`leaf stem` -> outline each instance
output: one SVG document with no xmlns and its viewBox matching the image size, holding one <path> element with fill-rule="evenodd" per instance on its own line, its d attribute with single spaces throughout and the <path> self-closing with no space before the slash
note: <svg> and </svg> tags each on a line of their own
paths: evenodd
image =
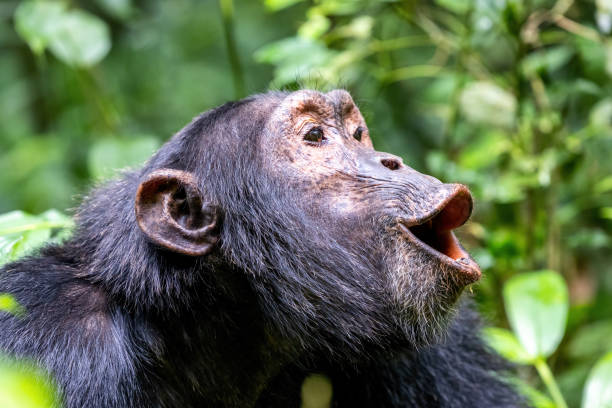
<svg viewBox="0 0 612 408">
<path fill-rule="evenodd" d="M 549 367 L 543 357 L 538 357 L 534 362 L 535 367 L 542 380 L 546 386 L 555 404 L 559 408 L 567 408 L 567 404 L 564 399 Z"/>
</svg>

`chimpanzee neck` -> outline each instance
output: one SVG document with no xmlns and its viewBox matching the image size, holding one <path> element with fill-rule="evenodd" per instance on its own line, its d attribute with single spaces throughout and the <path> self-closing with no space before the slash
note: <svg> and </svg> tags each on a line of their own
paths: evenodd
<svg viewBox="0 0 612 408">
<path fill-rule="evenodd" d="M 149 312 L 144 316 L 160 333 L 165 343 L 164 347 L 166 355 L 161 359 L 164 363 L 153 378 L 160 378 L 165 384 L 170 376 L 184 395 L 192 394 L 194 390 L 208 402 L 207 406 L 248 407 L 254 405 L 259 395 L 272 377 L 276 376 L 281 368 L 294 359 L 291 348 L 279 341 L 280 336 L 266 324 L 254 294 L 246 281 L 225 270 L 215 270 L 216 277 L 203 297 L 199 297 L 187 308 L 169 313 Z"/>
<path fill-rule="evenodd" d="M 93 269 L 99 263 L 91 263 L 87 278 L 93 287 L 106 293 L 110 309 L 117 323 L 129 328 L 128 337 L 138 344 L 137 349 L 126 352 L 139 360 L 133 365 L 144 367 L 146 380 L 151 389 L 160 390 L 159 399 L 170 407 L 180 400 L 182 406 L 252 407 L 268 383 L 282 368 L 296 359 L 298 348 L 282 341 L 283 336 L 266 322 L 255 292 L 251 286 L 246 273 L 217 265 L 205 264 L 199 266 L 200 278 L 187 281 L 172 281 L 172 290 L 159 292 L 158 286 L 135 286 L 144 293 L 149 289 L 151 298 L 139 298 L 138 292 L 133 296 L 122 286 L 106 280 L 105 276 L 120 276 L 130 270 L 113 271 Z M 195 272 L 195 266 L 186 260 L 174 259 L 167 262 L 185 270 L 170 268 L 150 271 L 152 276 L 166 277 L 173 274 Z M 160 281 L 147 283 L 159 285 Z M 173 395 L 165 395 L 171 389 Z"/>
</svg>

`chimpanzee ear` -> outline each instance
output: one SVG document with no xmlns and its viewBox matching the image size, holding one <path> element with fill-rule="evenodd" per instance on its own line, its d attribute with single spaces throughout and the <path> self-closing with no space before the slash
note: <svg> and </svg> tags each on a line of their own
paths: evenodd
<svg viewBox="0 0 612 408">
<path fill-rule="evenodd" d="M 149 240 L 165 248 L 178 253 L 194 256 L 200 256 L 209 253 L 217 242 L 220 218 L 216 207 L 208 203 L 198 187 L 194 176 L 188 172 L 171 169 L 160 169 L 150 174 L 140 185 L 136 195 L 135 206 L 136 218 L 139 226 Z"/>
</svg>

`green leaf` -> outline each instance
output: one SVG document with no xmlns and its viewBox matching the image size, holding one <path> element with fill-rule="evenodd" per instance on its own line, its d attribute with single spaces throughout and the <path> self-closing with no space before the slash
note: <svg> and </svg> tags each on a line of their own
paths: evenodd
<svg viewBox="0 0 612 408">
<path fill-rule="evenodd" d="M 610 344 L 610 339 L 612 339 L 612 319 L 608 319 L 591 323 L 578 328 L 571 337 L 571 340 L 564 349 L 569 357 L 575 360 L 588 361 L 593 358 L 601 355 L 609 350 Z"/>
<path fill-rule="evenodd" d="M 97 4 L 108 13 L 115 17 L 120 19 L 125 20 L 131 16 L 133 12 L 133 6 L 131 0 L 96 0 Z"/>
<path fill-rule="evenodd" d="M 600 210 L 601 217 L 605 219 L 609 219 L 612 220 L 612 207 L 602 207 Z"/>
<path fill-rule="evenodd" d="M 503 292 L 506 310 L 510 324 L 519 341 L 526 351 L 532 358 L 541 357 L 547 357 L 555 351 L 564 334 L 569 304 L 567 287 L 562 277 L 554 271 L 542 271 L 517 275 L 508 281 L 505 286 Z"/>
<path fill-rule="evenodd" d="M 612 30 L 612 0 L 596 0 L 595 5 L 596 3 L 597 8 L 595 16 L 598 27 L 601 32 L 605 34 L 609 34 Z"/>
<path fill-rule="evenodd" d="M 496 131 L 482 132 L 475 140 L 465 146 L 461 153 L 459 160 L 461 166 L 472 169 L 481 169 L 495 163 L 500 157 L 504 153 L 510 149 L 510 142 L 504 132 Z"/>
<path fill-rule="evenodd" d="M 38 55 L 43 53 L 59 24 L 66 7 L 65 2 L 53 1 L 24 1 L 19 4 L 15 11 L 14 18 L 16 31 L 26 42 L 34 53 Z"/>
<path fill-rule="evenodd" d="M 582 408 L 608 408 L 612 407 L 612 352 L 610 352 L 598 361 L 590 373 L 585 386 L 582 403 Z"/>
<path fill-rule="evenodd" d="M 289 7 L 293 5 L 305 1 L 303 0 L 264 0 L 264 4 L 267 9 L 271 11 L 276 11 Z"/>
<path fill-rule="evenodd" d="M 483 334 L 487 344 L 505 358 L 515 363 L 526 364 L 530 363 L 533 359 L 525 350 L 514 335 L 513 333 L 506 329 L 491 327 L 483 329 Z"/>
<path fill-rule="evenodd" d="M 29 229 L 28 225 L 36 222 L 35 217 L 26 213 L 22 211 L 16 210 L 18 211 L 13 211 L 0 215 L 0 236 L 4 236 L 13 234 L 25 231 Z"/>
<path fill-rule="evenodd" d="M 5 293 L 0 293 L 0 311 L 7 312 L 16 315 L 20 315 L 24 313 L 24 309 L 16 300 L 12 295 Z"/>
<path fill-rule="evenodd" d="M 514 95 L 506 91 L 493 83 L 481 81 L 468 84 L 463 90 L 460 97 L 461 107 L 462 112 L 468 121 L 478 124 L 497 126 L 507 128 L 511 128 L 515 122 L 515 115 L 517 107 L 517 103 Z"/>
<path fill-rule="evenodd" d="M 51 381 L 42 371 L 30 364 L 22 362 L 16 362 L 7 358 L 0 358 L 0 406 L 3 408 L 48 408 L 60 406 L 58 398 Z"/>
<path fill-rule="evenodd" d="M 263 62 L 276 65 L 275 78 L 272 86 L 282 86 L 299 80 L 303 78 L 314 77 L 318 76 L 322 67 L 327 66 L 335 54 L 326 48 L 322 43 L 299 37 L 292 37 L 268 45 L 258 50 L 255 54 L 255 59 L 259 62 Z"/>
<path fill-rule="evenodd" d="M 469 11 L 472 6 L 472 1 L 466 0 L 435 0 L 435 3 L 449 10 L 458 14 L 464 14 Z"/>
<path fill-rule="evenodd" d="M 71 217 L 68 216 L 55 209 L 50 209 L 37 216 L 42 220 L 52 223 L 58 224 L 62 224 L 65 228 L 71 227 L 73 222 Z"/>
<path fill-rule="evenodd" d="M 16 249 L 19 243 L 23 239 L 24 238 L 20 236 L 16 238 L 9 238 L 0 236 L 0 266 L 4 264 L 13 260 L 15 256 Z"/>
<path fill-rule="evenodd" d="M 367 6 L 369 0 L 319 0 L 319 8 L 323 14 L 330 15 L 346 15 L 355 13 Z"/>
<path fill-rule="evenodd" d="M 535 408 L 557 408 L 554 402 L 547 396 L 538 390 L 532 387 L 521 380 L 516 379 L 510 382 L 517 388 L 520 393 L 526 397 L 529 402 L 529 406 Z"/>
<path fill-rule="evenodd" d="M 97 17 L 87 12 L 79 10 L 72 10 L 60 16 L 56 29 L 54 30 L 49 42 L 49 48 L 57 58 L 69 65 L 83 67 L 88 67 L 94 65 L 104 58 L 111 48 L 111 43 L 109 29 L 105 22 Z"/>
<path fill-rule="evenodd" d="M 352 19 L 350 23 L 343 26 L 338 27 L 334 29 L 333 35 L 343 38 L 350 38 L 365 39 L 370 38 L 371 34 L 375 21 L 372 17 L 368 16 L 361 16 L 356 18 Z"/>
<path fill-rule="evenodd" d="M 595 184 L 595 191 L 598 193 L 604 193 L 610 191 L 612 191 L 612 176 L 607 176 L 602 179 Z"/>
<path fill-rule="evenodd" d="M 13 259 L 17 258 L 41 246 L 48 241 L 51 236 L 51 229 L 49 228 L 36 227 L 36 228 L 30 231 L 23 233 L 22 238 L 17 245 L 13 248 Z M 43 225 L 42 223 L 39 225 Z"/>
<path fill-rule="evenodd" d="M 607 98 L 600 101 L 594 105 L 590 112 L 589 119 L 592 126 L 599 127 L 605 127 L 609 128 L 612 127 L 612 98 Z"/>
<path fill-rule="evenodd" d="M 73 221 L 68 217 L 60 213 L 56 210 L 49 210 L 39 216 L 35 216 L 19 211 L 14 211 L 0 215 L 0 264 L 11 261 L 49 241 L 54 230 L 59 229 L 70 229 L 73 225 Z"/>
<path fill-rule="evenodd" d="M 559 69 L 569 62 L 574 54 L 574 51 L 572 47 L 565 45 L 553 47 L 540 51 L 534 52 L 528 55 L 524 60 L 521 67 L 524 75 L 529 78 L 535 74 L 549 73 L 550 74 Z"/>
<path fill-rule="evenodd" d="M 308 19 L 298 30 L 298 35 L 303 38 L 311 39 L 315 40 L 321 37 L 328 30 L 331 25 L 330 20 L 325 16 L 321 14 L 317 13 L 308 13 Z"/>
<path fill-rule="evenodd" d="M 92 66 L 104 58 L 110 49 L 111 43 L 109 29 L 105 22 L 92 14 L 78 9 L 66 10 L 66 3 L 53 1 L 27 1 L 20 4 L 15 13 L 15 29 L 28 44 L 35 54 L 40 55 L 48 47 L 57 58 L 69 65 L 83 67 Z"/>
</svg>

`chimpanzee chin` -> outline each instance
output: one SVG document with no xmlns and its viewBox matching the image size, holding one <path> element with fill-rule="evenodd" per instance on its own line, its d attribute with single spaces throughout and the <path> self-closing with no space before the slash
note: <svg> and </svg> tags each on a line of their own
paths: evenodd
<svg viewBox="0 0 612 408">
<path fill-rule="evenodd" d="M 0 270 L 0 292 L 12 294 L 27 312 L 21 316 L 0 314 L 0 352 L 33 359 L 54 375 L 66 407 L 299 407 L 301 382 L 311 373 L 322 373 L 331 379 L 334 407 L 517 407 L 525 404 L 502 379 L 506 367 L 480 340 L 478 318 L 461 294 L 464 288 L 480 278 L 480 270 L 452 233 L 468 220 L 472 210 L 472 198 L 466 185 L 445 183 L 409 168 L 399 157 L 374 150 L 366 123 L 350 95 L 341 89 L 325 93 L 305 90 L 294 92 L 270 92 L 226 104 L 200 115 L 165 144 L 141 169 L 124 173 L 120 178 L 92 191 L 77 212 L 74 235 L 63 244 L 47 246 L 29 257 L 7 265 Z"/>
</svg>

